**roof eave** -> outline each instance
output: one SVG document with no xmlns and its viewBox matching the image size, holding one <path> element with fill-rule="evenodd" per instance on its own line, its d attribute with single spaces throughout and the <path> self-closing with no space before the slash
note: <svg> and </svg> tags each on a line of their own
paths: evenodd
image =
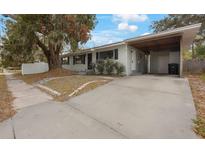
<svg viewBox="0 0 205 154">
<path fill-rule="evenodd" d="M 142 36 L 129 39 L 125 40 L 126 43 L 130 43 L 134 41 L 141 41 L 145 40 L 152 39 L 159 37 L 168 37 L 172 35 L 180 36 L 180 35 L 182 36 L 183 35 L 185 31 L 195 29 L 199 29 L 201 27 L 201 23 L 197 24 L 196 24 L 183 27 L 178 28 L 171 30 L 169 30 L 153 34 Z"/>
</svg>

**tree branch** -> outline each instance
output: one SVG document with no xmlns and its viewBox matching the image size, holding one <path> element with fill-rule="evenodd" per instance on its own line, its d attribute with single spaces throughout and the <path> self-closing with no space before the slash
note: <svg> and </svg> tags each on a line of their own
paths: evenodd
<svg viewBox="0 0 205 154">
<path fill-rule="evenodd" d="M 36 40 L 38 45 L 43 51 L 47 58 L 50 54 L 49 53 L 49 52 L 48 48 L 45 46 L 47 45 L 45 45 L 39 40 L 38 36 L 34 35 L 36 36 Z"/>
</svg>

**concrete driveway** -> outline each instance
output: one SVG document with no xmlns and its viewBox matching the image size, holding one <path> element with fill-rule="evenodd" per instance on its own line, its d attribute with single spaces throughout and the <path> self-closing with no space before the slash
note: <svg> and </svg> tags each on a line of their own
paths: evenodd
<svg viewBox="0 0 205 154">
<path fill-rule="evenodd" d="M 187 79 L 164 76 L 157 76 L 143 75 L 141 76 L 134 76 L 122 78 L 88 93 L 82 95 L 67 102 L 67 104 L 101 122 L 128 138 L 196 138 L 196 136 L 192 130 L 192 121 L 195 117 L 195 110 L 189 85 Z"/>
<path fill-rule="evenodd" d="M 0 138 L 197 138 L 197 137 L 192 130 L 192 119 L 195 118 L 195 111 L 188 81 L 185 79 L 173 77 L 161 76 L 142 75 L 140 76 L 134 76 L 117 79 L 109 83 L 94 90 L 69 100 L 63 104 L 51 101 L 29 106 L 22 109 L 10 120 L 0 123 Z"/>
</svg>

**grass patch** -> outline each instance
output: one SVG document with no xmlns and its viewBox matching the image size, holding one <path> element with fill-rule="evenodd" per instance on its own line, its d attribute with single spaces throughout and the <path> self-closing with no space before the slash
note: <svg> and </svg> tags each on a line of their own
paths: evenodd
<svg viewBox="0 0 205 154">
<path fill-rule="evenodd" d="M 63 69 L 55 69 L 53 70 L 52 70 L 48 72 L 36 74 L 26 75 L 17 74 L 14 76 L 18 79 L 22 80 L 27 83 L 29 84 L 33 84 L 33 83 L 37 82 L 46 78 L 59 77 L 69 76 L 74 74 L 75 73 L 69 70 Z"/>
<path fill-rule="evenodd" d="M 0 122 L 2 122 L 4 120 L 8 119 L 8 118 L 13 116 L 15 113 L 15 111 L 12 106 L 12 102 L 14 98 L 13 98 L 11 93 L 8 89 L 5 76 L 4 75 L 0 75 Z"/>
<path fill-rule="evenodd" d="M 60 101 L 64 101 L 70 97 L 68 95 L 85 83 L 96 80 L 104 80 L 108 81 L 106 82 L 93 83 L 88 85 L 79 92 L 80 93 L 75 95 L 78 95 L 84 93 L 95 88 L 112 80 L 112 77 L 106 77 L 91 75 L 75 75 L 76 73 L 66 69 L 57 69 L 44 73 L 43 73 L 28 75 L 15 74 L 15 77 L 18 79 L 22 80 L 27 83 L 29 84 L 33 84 L 44 79 L 48 79 L 49 80 L 44 80 L 41 84 L 58 92 L 62 94 L 59 96 L 55 96 L 46 90 L 40 88 L 38 88 L 44 92 L 48 93 L 50 95 L 56 100 Z"/>
<path fill-rule="evenodd" d="M 202 136 L 204 139 L 205 137 L 205 123 L 204 119 L 200 118 L 197 118 L 197 120 L 194 120 L 195 128 L 194 126 L 194 131 L 198 134 Z"/>
<path fill-rule="evenodd" d="M 112 80 L 110 79 L 106 79 L 102 77 L 97 76 L 79 75 L 72 75 L 74 76 L 69 76 L 61 78 L 59 78 L 48 81 L 44 84 L 43 85 L 48 87 L 52 89 L 61 93 L 61 95 L 59 96 L 54 97 L 54 99 L 59 101 L 63 101 L 69 98 L 68 94 L 69 95 L 70 94 L 82 85 L 90 81 L 94 81 L 98 80 L 98 82 L 96 82 L 89 84 L 84 88 L 81 90 L 76 94 L 74 95 L 76 96 L 96 88 L 97 87 L 106 83 Z M 102 80 L 107 80 L 104 82 L 100 81 Z"/>
<path fill-rule="evenodd" d="M 72 75 L 74 76 L 69 76 L 61 78 L 59 78 L 48 81 L 44 84 L 42 84 L 61 93 L 62 94 L 66 93 L 70 93 L 74 91 L 77 88 L 83 84 L 90 81 L 102 79 L 102 78 L 94 76 L 80 75 Z"/>
<path fill-rule="evenodd" d="M 195 74 L 193 75 L 188 75 L 188 77 L 191 88 L 194 101 L 197 113 L 197 117 L 195 121 L 194 119 L 194 125 L 195 123 L 194 130 L 195 132 L 204 138 L 205 138 L 205 85 L 204 74 L 200 75 L 201 74 Z"/>
<path fill-rule="evenodd" d="M 74 95 L 75 96 L 77 96 L 87 92 L 96 88 L 109 82 L 109 81 L 104 82 L 98 81 L 99 82 L 92 83 L 88 85 L 84 88 Z M 67 93 L 65 93 L 59 96 L 55 97 L 55 100 L 63 102 L 64 101 L 70 98 L 68 95 L 70 94 Z"/>
</svg>

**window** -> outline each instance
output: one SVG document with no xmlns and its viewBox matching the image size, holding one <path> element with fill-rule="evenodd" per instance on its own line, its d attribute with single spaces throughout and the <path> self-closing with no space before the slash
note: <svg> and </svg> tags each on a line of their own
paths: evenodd
<svg viewBox="0 0 205 154">
<path fill-rule="evenodd" d="M 118 58 L 118 49 L 114 49 L 114 50 L 105 51 L 101 52 L 97 52 L 96 55 L 96 60 L 112 59 L 113 59 L 117 60 Z"/>
<path fill-rule="evenodd" d="M 73 56 L 73 64 L 85 64 L 85 55 L 79 55 L 77 56 Z"/>
<path fill-rule="evenodd" d="M 100 52 L 99 55 L 100 59 L 113 59 L 113 50 L 109 50 L 111 51 Z"/>
<path fill-rule="evenodd" d="M 116 61 L 118 58 L 118 49 L 115 49 L 114 52 L 114 57 Z"/>
<path fill-rule="evenodd" d="M 64 57 L 60 60 L 62 60 L 62 64 L 69 64 L 69 57 Z"/>
</svg>

